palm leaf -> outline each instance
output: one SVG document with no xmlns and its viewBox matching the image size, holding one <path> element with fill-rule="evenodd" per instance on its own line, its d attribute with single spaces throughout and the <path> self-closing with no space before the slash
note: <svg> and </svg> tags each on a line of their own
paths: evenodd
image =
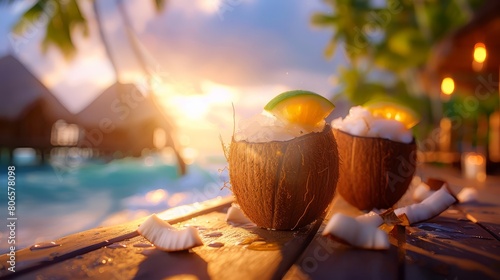
<svg viewBox="0 0 500 280">
<path fill-rule="evenodd" d="M 42 22 L 42 16 L 46 15 L 50 13 L 55 13 L 51 12 L 56 8 L 54 2 L 50 2 L 46 0 L 39 0 L 34 3 L 20 18 L 14 25 L 11 30 L 17 35 L 21 36 L 25 36 L 29 33 L 35 31 L 34 29 L 37 28 L 38 23 Z"/>
<path fill-rule="evenodd" d="M 323 27 L 333 27 L 338 20 L 339 18 L 330 14 L 318 13 L 314 13 L 311 18 L 311 22 L 314 26 Z"/>
<path fill-rule="evenodd" d="M 154 4 L 157 12 L 161 12 L 164 8 L 166 6 L 166 2 L 168 1 L 162 0 L 154 0 Z"/>
<path fill-rule="evenodd" d="M 76 48 L 73 42 L 74 31 L 78 30 L 84 35 L 88 35 L 88 28 L 84 17 L 81 12 L 78 4 L 76 0 L 68 0 L 63 2 L 48 0 L 38 0 L 27 10 L 23 14 L 20 18 L 14 25 L 12 29 L 14 33 L 20 36 L 33 36 L 34 32 L 42 32 L 45 27 L 45 34 L 42 43 L 42 51 L 45 53 L 50 46 L 55 46 L 63 53 L 66 58 L 70 58 L 75 52 Z"/>
</svg>

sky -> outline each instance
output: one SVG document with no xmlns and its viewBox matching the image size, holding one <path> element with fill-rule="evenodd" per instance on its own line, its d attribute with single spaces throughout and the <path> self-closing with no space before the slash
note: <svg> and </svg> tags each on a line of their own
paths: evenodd
<svg viewBox="0 0 500 280">
<path fill-rule="evenodd" d="M 324 58 L 323 51 L 333 31 L 315 28 L 310 25 L 311 13 L 319 11 L 328 11 L 328 7 L 319 0 L 304 1 L 296 0 L 265 1 L 261 0 L 199 0 L 193 1 L 171 0 L 161 13 L 156 12 L 152 1 L 123 0 L 131 20 L 143 53 L 147 59 L 147 66 L 155 75 L 158 81 L 155 91 L 165 110 L 175 119 L 180 131 L 183 145 L 194 147 L 191 151 L 220 151 L 219 134 L 226 140 L 232 134 L 234 104 L 236 121 L 258 113 L 271 98 L 283 91 L 294 89 L 307 89 L 328 97 L 333 97 L 335 73 L 339 64 L 345 63 L 345 57 L 339 52 L 330 61 Z M 90 31 L 87 37 L 78 32 L 74 33 L 78 52 L 72 60 L 65 60 L 56 48 L 50 48 L 44 55 L 40 50 L 40 43 L 45 31 L 44 22 L 33 22 L 28 32 L 20 37 L 12 34 L 10 29 L 30 1 L 0 7 L 0 56 L 11 54 L 15 56 L 43 82 L 70 111 L 77 113 L 87 106 L 101 92 L 116 81 L 139 83 L 144 82 L 144 77 L 134 57 L 114 1 L 99 1 L 99 8 L 104 17 L 104 28 L 119 69 L 119 77 L 115 77 L 96 28 L 95 19 L 89 1 L 80 1 L 84 15 L 87 19 Z"/>
</svg>

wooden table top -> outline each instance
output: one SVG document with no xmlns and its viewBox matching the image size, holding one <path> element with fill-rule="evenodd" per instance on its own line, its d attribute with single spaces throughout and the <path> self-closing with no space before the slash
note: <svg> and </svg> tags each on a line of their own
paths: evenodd
<svg viewBox="0 0 500 280">
<path fill-rule="evenodd" d="M 198 227 L 204 245 L 184 252 L 167 253 L 154 248 L 135 231 L 145 218 L 118 226 L 98 228 L 64 237 L 54 242 L 60 246 L 37 250 L 24 249 L 16 252 L 16 272 L 7 271 L 8 255 L 0 255 L 0 276 L 7 278 L 32 279 L 167 279 L 389 279 L 500 279 L 500 178 L 490 176 L 482 183 L 463 180 L 459 172 L 453 169 L 419 166 L 417 174 L 423 178 L 431 177 L 445 179 L 456 193 L 463 187 L 473 187 L 479 190 L 478 202 L 455 204 L 436 218 L 407 227 L 397 226 L 388 230 L 391 249 L 384 251 L 372 251 L 353 248 L 319 235 L 332 213 L 342 212 L 353 216 L 362 213 L 342 200 L 341 196 L 336 196 L 326 215 L 307 227 L 294 231 L 271 231 L 255 227 L 234 227 L 225 222 L 226 211 L 234 200 L 230 197 L 221 198 L 171 209 L 158 215 L 178 227 L 190 225 Z M 403 205 L 409 202 L 408 194 L 398 204 Z"/>
</svg>

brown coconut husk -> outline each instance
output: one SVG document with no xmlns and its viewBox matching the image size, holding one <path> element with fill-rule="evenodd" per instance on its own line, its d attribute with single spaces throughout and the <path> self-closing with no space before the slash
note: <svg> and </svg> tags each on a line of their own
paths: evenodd
<svg viewBox="0 0 500 280">
<path fill-rule="evenodd" d="M 228 159 L 231 188 L 243 212 L 258 226 L 270 229 L 289 230 L 302 227 L 309 224 L 318 218 L 325 210 L 334 197 L 339 171 L 339 160 L 336 142 L 329 125 L 326 125 L 323 131 L 318 133 L 312 133 L 287 141 L 275 141 L 264 143 L 251 143 L 244 141 L 232 141 Z"/>
<path fill-rule="evenodd" d="M 427 179 L 426 184 L 429 186 L 430 190 L 436 191 L 440 189 L 445 183 L 446 185 L 446 181 L 441 180 L 441 179 L 431 177 Z"/>
<path fill-rule="evenodd" d="M 351 204 L 361 210 L 386 209 L 391 207 L 403 196 L 411 182 L 416 169 L 416 146 L 415 141 L 408 144 L 380 138 L 355 136 L 333 128 L 333 133 L 337 141 L 339 148 L 339 154 L 341 162 L 340 177 L 337 187 L 340 195 Z"/>
</svg>

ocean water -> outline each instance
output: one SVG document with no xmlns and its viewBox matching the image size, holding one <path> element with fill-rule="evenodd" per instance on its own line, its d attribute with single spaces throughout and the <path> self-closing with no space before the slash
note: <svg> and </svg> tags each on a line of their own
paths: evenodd
<svg viewBox="0 0 500 280">
<path fill-rule="evenodd" d="M 187 175 L 179 176 L 175 165 L 160 156 L 149 156 L 141 158 L 126 158 L 112 161 L 108 163 L 98 162 L 88 162 L 62 169 L 56 165 L 16 165 L 16 249 L 24 248 L 39 242 L 50 241 L 69 234 L 100 226 L 119 224 L 173 207 L 217 197 L 230 195 L 230 191 L 224 187 L 224 182 L 228 180 L 227 172 L 222 171 L 224 165 L 220 160 L 217 164 L 197 163 L 189 165 Z M 9 233 L 7 226 L 8 211 L 7 206 L 7 166 L 2 166 L 0 181 L 3 190 L 0 195 L 0 218 L 4 226 L 0 226 L 0 253 L 5 253 L 8 247 L 7 240 Z"/>
</svg>

